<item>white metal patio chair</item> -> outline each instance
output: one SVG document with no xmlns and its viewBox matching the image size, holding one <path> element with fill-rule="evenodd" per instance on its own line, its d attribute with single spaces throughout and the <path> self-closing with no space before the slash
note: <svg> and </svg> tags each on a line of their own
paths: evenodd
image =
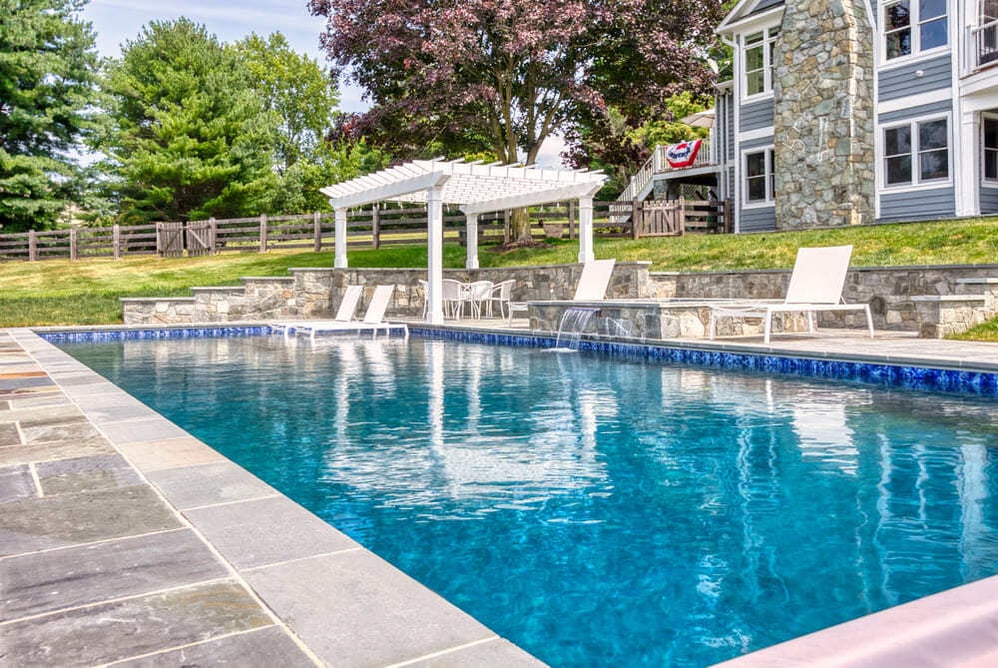
<svg viewBox="0 0 998 668">
<path fill-rule="evenodd" d="M 466 285 L 468 301 L 470 303 L 473 317 L 480 320 L 483 305 L 489 300 L 493 287 L 493 281 L 481 280 L 472 282 Z"/>
<path fill-rule="evenodd" d="M 861 311 L 865 313 L 870 337 L 875 337 L 869 304 L 845 304 L 842 294 L 853 246 L 846 246 L 799 249 L 785 299 L 781 301 L 749 300 L 712 305 L 708 331 L 711 341 L 716 337 L 717 320 L 721 317 L 762 319 L 764 324 L 764 343 L 769 344 L 772 331 L 772 317 L 774 313 L 806 313 L 810 334 L 815 332 L 815 313 L 822 311 Z"/>
</svg>

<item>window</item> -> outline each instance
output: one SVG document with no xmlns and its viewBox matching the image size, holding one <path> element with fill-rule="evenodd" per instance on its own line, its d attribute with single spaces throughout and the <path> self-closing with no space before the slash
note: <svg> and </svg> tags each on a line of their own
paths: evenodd
<svg viewBox="0 0 998 668">
<path fill-rule="evenodd" d="M 998 118 L 988 117 L 984 117 L 983 127 L 984 139 L 984 171 L 983 169 L 984 178 L 988 180 L 998 180 Z"/>
<path fill-rule="evenodd" d="M 948 39 L 948 22 L 946 12 L 947 0 L 898 0 L 884 4 L 884 22 L 885 54 L 887 60 L 909 55 L 947 45 Z"/>
<path fill-rule="evenodd" d="M 744 199 L 747 204 L 767 204 L 774 202 L 774 181 L 773 177 L 775 162 L 773 149 L 767 149 L 745 154 L 745 194 Z"/>
<path fill-rule="evenodd" d="M 884 138 L 885 180 L 888 186 L 914 184 L 949 179 L 948 121 L 944 118 L 936 120 L 918 121 L 885 129 Z"/>
<path fill-rule="evenodd" d="M 771 92 L 774 77 L 776 37 L 779 33 L 779 27 L 774 27 L 745 37 L 744 60 L 744 93 L 746 97 Z"/>
</svg>

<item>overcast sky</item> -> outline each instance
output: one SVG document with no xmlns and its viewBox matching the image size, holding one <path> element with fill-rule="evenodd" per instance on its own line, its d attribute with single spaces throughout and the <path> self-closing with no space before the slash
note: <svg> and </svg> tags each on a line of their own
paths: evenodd
<svg viewBox="0 0 998 668">
<path fill-rule="evenodd" d="M 319 35 L 323 32 L 324 18 L 311 16 L 306 7 L 306 0 L 90 0 L 83 11 L 84 19 L 92 22 L 99 52 L 105 57 L 118 57 L 125 41 L 137 39 L 143 26 L 154 20 L 171 20 L 184 16 L 197 23 L 205 25 L 207 30 L 225 42 L 235 42 L 254 32 L 262 36 L 278 31 L 284 34 L 292 48 L 317 60 L 320 66 L 326 67 L 325 53 L 319 47 Z M 362 100 L 362 92 L 359 88 L 340 85 L 340 110 L 350 112 L 364 111 L 370 106 Z M 538 158 L 538 163 L 545 166 L 559 166 L 562 143 L 559 139 L 547 141 Z"/>
</svg>

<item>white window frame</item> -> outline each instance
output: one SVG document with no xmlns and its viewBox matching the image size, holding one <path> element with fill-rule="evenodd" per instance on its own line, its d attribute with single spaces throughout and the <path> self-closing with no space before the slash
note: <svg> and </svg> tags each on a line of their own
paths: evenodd
<svg viewBox="0 0 998 668">
<path fill-rule="evenodd" d="M 952 38 L 950 29 L 953 18 L 950 0 L 946 0 L 946 11 L 943 15 L 946 23 L 947 40 L 945 44 L 923 50 L 921 46 L 921 27 L 925 22 L 919 14 L 919 0 L 909 0 L 909 22 L 911 53 L 888 58 L 887 41 L 887 29 L 886 11 L 891 5 L 898 4 L 904 0 L 881 0 L 878 4 L 878 37 L 881 61 L 883 65 L 888 66 L 908 62 L 944 52 L 950 50 Z M 937 20 L 941 17 L 931 17 L 931 20 Z"/>
<path fill-rule="evenodd" d="M 775 150 L 775 145 L 771 144 L 764 146 L 742 149 L 740 157 L 740 187 L 742 195 L 742 209 L 748 209 L 773 207 L 775 203 L 775 174 L 774 170 Z M 766 198 L 761 200 L 750 200 L 749 196 L 747 160 L 750 155 L 755 155 L 763 152 L 764 156 L 766 191 Z"/>
<path fill-rule="evenodd" d="M 985 142 L 986 133 L 985 132 L 985 125 L 986 121 L 992 121 L 998 123 L 998 113 L 982 113 L 980 127 L 980 168 L 981 182 L 993 186 L 998 186 L 998 175 L 990 178 L 986 176 L 986 162 L 985 157 L 987 149 Z M 994 148 L 998 152 L 998 145 Z"/>
<path fill-rule="evenodd" d="M 884 123 L 879 126 L 877 137 L 878 170 L 881 177 L 881 192 L 892 193 L 952 186 L 954 182 L 954 140 L 952 116 L 949 112 L 941 114 L 933 114 L 899 121 Z M 922 180 L 921 175 L 921 167 L 919 157 L 921 153 L 919 130 L 919 124 L 941 120 L 946 122 L 947 152 L 947 177 Z M 911 133 L 912 178 L 910 182 L 892 184 L 888 183 L 886 146 L 885 135 L 888 130 L 894 129 L 907 126 Z"/>
<path fill-rule="evenodd" d="M 773 60 L 773 53 L 780 31 L 780 25 L 772 25 L 774 26 L 762 27 L 740 35 L 740 87 L 742 100 L 760 100 L 773 96 L 773 71 L 775 64 Z M 747 52 L 749 48 L 745 38 L 760 32 L 763 37 L 761 42 L 753 43 L 753 48 L 761 46 L 763 55 L 763 90 L 756 93 L 748 94 Z"/>
</svg>

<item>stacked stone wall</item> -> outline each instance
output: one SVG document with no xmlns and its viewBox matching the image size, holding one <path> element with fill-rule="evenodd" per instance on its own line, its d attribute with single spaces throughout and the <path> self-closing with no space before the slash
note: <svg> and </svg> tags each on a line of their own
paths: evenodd
<svg viewBox="0 0 998 668">
<path fill-rule="evenodd" d="M 874 219 L 874 57 L 874 34 L 863 0 L 787 0 L 778 42 L 774 76 L 775 196 L 777 229 L 799 229 L 872 223 Z"/>
</svg>

